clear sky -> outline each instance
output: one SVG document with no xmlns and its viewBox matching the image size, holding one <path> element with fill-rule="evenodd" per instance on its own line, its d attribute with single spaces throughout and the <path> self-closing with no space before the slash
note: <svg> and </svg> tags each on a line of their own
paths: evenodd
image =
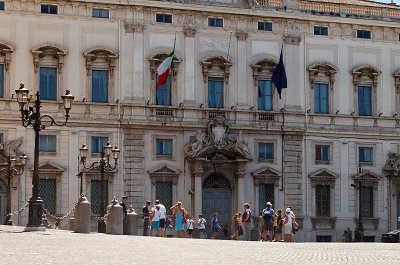
<svg viewBox="0 0 400 265">
<path fill-rule="evenodd" d="M 385 3 L 389 3 L 392 1 L 390 0 L 373 0 L 372 1 Z M 393 2 L 398 3 L 396 4 L 400 5 L 400 0 L 393 0 Z"/>
</svg>

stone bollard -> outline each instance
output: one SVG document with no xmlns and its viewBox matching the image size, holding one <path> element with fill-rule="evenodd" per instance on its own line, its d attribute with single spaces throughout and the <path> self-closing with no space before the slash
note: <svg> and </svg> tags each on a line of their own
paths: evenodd
<svg viewBox="0 0 400 265">
<path fill-rule="evenodd" d="M 74 231 L 75 216 L 72 216 L 69 220 L 69 230 Z"/>
<path fill-rule="evenodd" d="M 110 206 L 108 215 L 107 217 L 106 234 L 122 235 L 123 233 L 123 211 L 122 206 L 119 205 L 118 201 L 115 196 Z"/>
<path fill-rule="evenodd" d="M 128 221 L 127 219 L 128 224 L 127 222 L 128 229 L 127 227 L 128 233 L 128 235 L 137 235 L 137 223 L 138 215 L 132 207 L 132 205 L 131 205 L 128 210 L 127 217 Z"/>
<path fill-rule="evenodd" d="M 79 233 L 90 233 L 91 217 L 91 205 L 87 200 L 87 198 L 82 195 L 81 199 L 80 199 L 75 211 L 74 232 Z"/>
</svg>

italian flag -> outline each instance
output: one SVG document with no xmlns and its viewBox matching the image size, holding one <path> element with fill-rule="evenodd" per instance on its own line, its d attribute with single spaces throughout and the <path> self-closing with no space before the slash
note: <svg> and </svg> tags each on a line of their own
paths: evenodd
<svg viewBox="0 0 400 265">
<path fill-rule="evenodd" d="M 157 69 L 157 80 L 156 89 L 160 88 L 159 87 L 159 86 L 164 85 L 167 81 L 169 75 L 169 71 L 170 69 L 173 65 L 173 59 L 175 50 L 176 36 L 175 38 L 173 50 L 168 56 L 159 66 Z"/>
</svg>

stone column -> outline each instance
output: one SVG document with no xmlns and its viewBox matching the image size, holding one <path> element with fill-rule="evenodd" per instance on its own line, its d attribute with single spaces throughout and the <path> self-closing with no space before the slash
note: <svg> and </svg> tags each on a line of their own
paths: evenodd
<svg viewBox="0 0 400 265">
<path fill-rule="evenodd" d="M 193 162 L 192 163 L 192 173 L 194 177 L 194 211 L 195 217 L 196 219 L 199 214 L 202 214 L 202 176 L 203 172 L 202 161 L 195 161 Z"/>
<path fill-rule="evenodd" d="M 196 101 L 195 100 L 195 64 L 196 66 L 195 59 L 195 39 L 196 29 L 191 27 L 185 27 L 183 31 L 185 36 L 185 55 L 193 55 L 185 57 L 185 88 L 182 92 L 183 98 L 177 98 L 178 102 L 181 100 L 192 102 Z"/>
<path fill-rule="evenodd" d="M 248 36 L 247 32 L 239 31 L 235 33 L 238 41 L 237 54 L 238 57 L 237 60 L 237 93 L 236 98 L 234 104 L 242 105 L 246 105 L 247 95 L 246 96 L 247 88 L 247 78 L 246 80 L 247 74 L 247 64 L 245 63 L 238 63 L 241 62 L 245 62 L 247 61 L 246 54 L 247 54 L 246 49 L 246 41 Z M 229 104 L 231 104 L 230 101 Z"/>
<path fill-rule="evenodd" d="M 236 169 L 237 185 L 238 183 L 237 190 L 237 203 L 237 209 L 238 211 L 242 211 L 243 209 L 243 205 L 245 202 L 245 196 L 244 198 L 245 190 L 244 186 L 245 168 L 245 164 L 242 162 L 240 162 L 236 164 Z"/>
</svg>

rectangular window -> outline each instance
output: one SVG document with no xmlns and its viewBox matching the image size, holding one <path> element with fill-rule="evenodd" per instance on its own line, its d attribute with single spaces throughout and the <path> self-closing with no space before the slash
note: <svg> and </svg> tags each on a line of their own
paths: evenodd
<svg viewBox="0 0 400 265">
<path fill-rule="evenodd" d="M 372 114 L 372 92 L 371 86 L 358 86 L 358 114 L 361 116 L 371 116 Z"/>
<path fill-rule="evenodd" d="M 100 210 L 101 190 L 101 181 L 99 180 L 91 180 L 91 198 L 90 196 L 91 202 L 91 210 L 93 214 L 100 214 Z M 104 179 L 103 185 L 104 193 L 105 193 L 103 198 L 105 208 L 108 203 L 108 181 Z"/>
<path fill-rule="evenodd" d="M 56 100 L 57 90 L 57 68 L 53 67 L 40 67 L 40 98 L 43 100 Z"/>
<path fill-rule="evenodd" d="M 167 23 L 172 23 L 172 15 L 170 14 L 157 13 L 156 16 L 156 22 Z"/>
<path fill-rule="evenodd" d="M 329 113 L 329 107 L 328 88 L 328 84 L 316 83 L 314 85 L 314 112 L 317 113 L 325 114 Z"/>
<path fill-rule="evenodd" d="M 211 27 L 223 27 L 223 19 L 221 18 L 208 18 L 208 26 Z"/>
<path fill-rule="evenodd" d="M 330 186 L 328 185 L 316 185 L 315 189 L 316 205 L 316 216 L 321 217 L 330 217 Z"/>
<path fill-rule="evenodd" d="M 0 1 L 0 10 L 4 10 L 5 8 L 5 6 L 4 1 Z"/>
<path fill-rule="evenodd" d="M 270 22 L 258 22 L 258 30 L 265 31 L 272 31 L 272 23 Z"/>
<path fill-rule="evenodd" d="M 42 152 L 56 152 L 56 135 L 40 135 L 39 138 L 39 151 Z"/>
<path fill-rule="evenodd" d="M 372 218 L 373 216 L 373 187 L 366 187 L 362 186 L 361 189 L 361 209 L 362 217 L 368 217 Z"/>
<path fill-rule="evenodd" d="M 272 143 L 260 143 L 258 144 L 259 152 L 259 159 L 274 159 L 274 144 Z"/>
<path fill-rule="evenodd" d="M 370 39 L 371 39 L 371 32 L 367 30 L 357 30 L 357 38 Z"/>
<path fill-rule="evenodd" d="M 314 29 L 314 35 L 328 36 L 328 27 L 315 26 Z"/>
<path fill-rule="evenodd" d="M 92 11 L 92 17 L 99 18 L 109 18 L 109 10 L 107 9 L 101 9 L 93 8 Z"/>
<path fill-rule="evenodd" d="M 92 70 L 92 101 L 94 102 L 103 103 L 107 103 L 108 101 L 108 70 Z"/>
<path fill-rule="evenodd" d="M 372 163 L 373 161 L 373 148 L 371 147 L 359 147 L 359 162 L 362 163 Z"/>
<path fill-rule="evenodd" d="M 171 104 L 171 92 L 170 94 L 171 88 L 171 75 L 169 75 L 165 84 L 159 86 L 157 90 L 156 88 L 156 104 L 159 105 L 165 105 L 170 106 Z"/>
<path fill-rule="evenodd" d="M 223 103 L 223 78 L 213 77 L 209 77 L 208 80 L 208 107 L 211 108 L 223 108 L 224 104 Z"/>
<path fill-rule="evenodd" d="M 165 206 L 167 210 L 167 214 L 172 214 L 171 210 L 170 209 L 172 206 L 173 201 L 172 194 L 172 182 L 163 182 L 157 181 L 156 184 L 156 199 L 160 200 L 161 203 Z"/>
<path fill-rule="evenodd" d="M 55 5 L 48 5 L 42 4 L 41 7 L 41 13 L 44 14 L 57 14 L 58 12 L 58 7 Z"/>
<path fill-rule="evenodd" d="M 259 212 L 260 214 L 265 207 L 266 205 L 266 202 L 272 202 L 270 203 L 274 204 L 274 184 L 261 184 L 263 183 L 259 184 Z"/>
<path fill-rule="evenodd" d="M 108 137 L 91 136 L 91 153 L 93 154 L 97 153 L 98 154 L 102 152 L 103 152 L 103 148 L 108 142 Z"/>
<path fill-rule="evenodd" d="M 4 67 L 3 64 L 0 64 L 0 98 L 3 97 L 4 97 L 4 92 L 3 94 L 4 88 L 4 70 L 3 72 Z"/>
<path fill-rule="evenodd" d="M 315 148 L 315 161 L 318 162 L 325 161 L 330 161 L 330 146 L 328 145 L 316 145 Z"/>
<path fill-rule="evenodd" d="M 271 111 L 272 109 L 273 93 L 272 84 L 271 80 L 258 80 L 258 110 Z"/>
<path fill-rule="evenodd" d="M 172 154 L 172 139 L 156 139 L 156 155 L 161 156 L 171 156 Z"/>
<path fill-rule="evenodd" d="M 316 238 L 316 242 L 332 242 L 332 236 L 326 235 L 317 235 Z"/>
<path fill-rule="evenodd" d="M 43 201 L 44 208 L 51 214 L 56 214 L 56 179 L 39 179 L 39 183 L 38 187 L 40 196 Z"/>
</svg>

